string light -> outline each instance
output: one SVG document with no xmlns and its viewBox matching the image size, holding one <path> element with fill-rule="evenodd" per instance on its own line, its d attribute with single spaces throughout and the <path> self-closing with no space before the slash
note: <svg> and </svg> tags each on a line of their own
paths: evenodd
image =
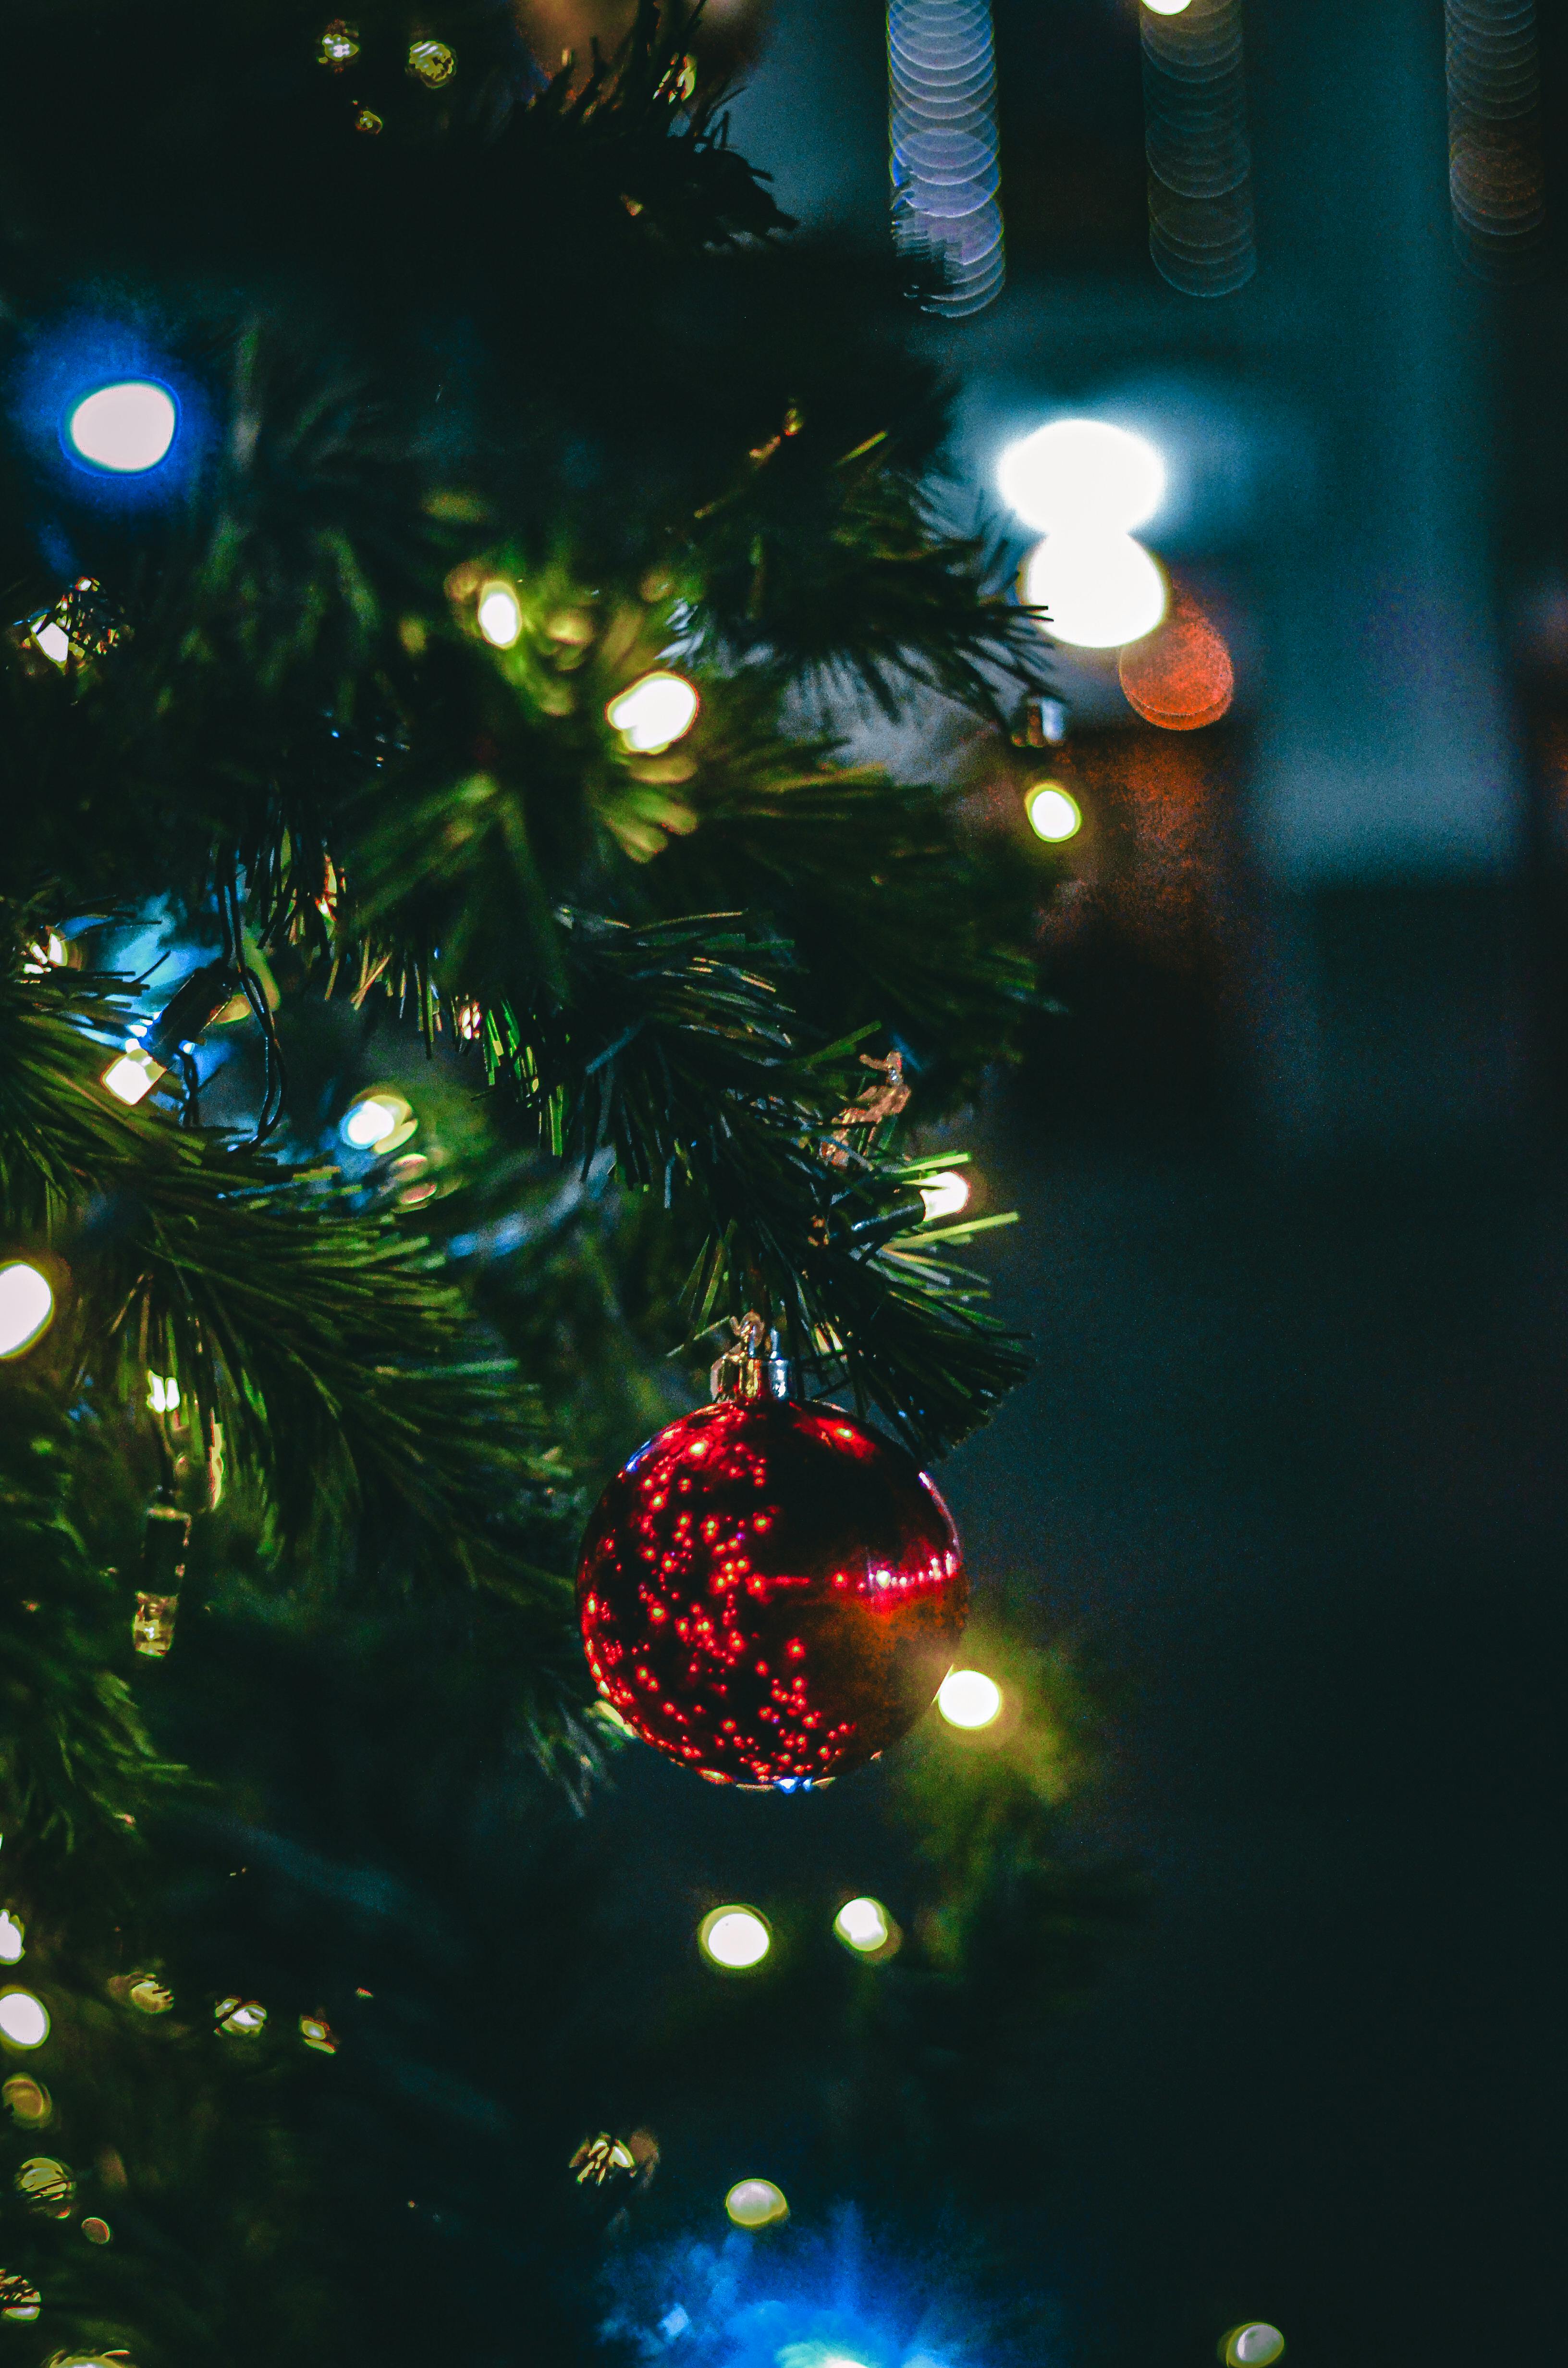
<svg viewBox="0 0 1568 2368">
<path fill-rule="evenodd" d="M 148 1377 L 148 1404 L 150 1410 L 162 1415 L 176 1411 L 181 1402 L 181 1393 L 177 1381 L 150 1372 Z"/>
<path fill-rule="evenodd" d="M 515 591 L 508 584 L 499 580 L 485 583 L 480 593 L 477 609 L 479 630 L 485 640 L 496 648 L 508 649 L 517 642 L 522 630 L 522 611 Z"/>
<path fill-rule="evenodd" d="M 1189 0 L 1143 0 L 1143 5 L 1158 16 L 1170 17 L 1181 14 L 1189 6 Z"/>
<path fill-rule="evenodd" d="M 1025 813 L 1035 835 L 1048 844 L 1062 844 L 1074 837 L 1082 826 L 1082 811 L 1069 791 L 1057 783 L 1047 781 L 1037 784 L 1026 795 Z"/>
<path fill-rule="evenodd" d="M 0 1361 L 21 1356 L 40 1339 L 53 1319 L 55 1304 L 53 1291 L 47 1277 L 36 1267 L 25 1260 L 16 1260 L 0 1267 Z"/>
<path fill-rule="evenodd" d="M 214 2010 L 215 2027 L 220 2035 L 249 2038 L 259 2034 L 267 2022 L 267 2011 L 265 2006 L 256 2001 L 244 1999 L 236 1996 L 221 2000 Z"/>
<path fill-rule="evenodd" d="M 725 2198 L 726 2212 L 734 2225 L 748 2229 L 756 2229 L 783 2222 L 789 2218 L 789 2206 L 781 2190 L 772 2181 L 758 2178 L 747 2178 L 732 2186 Z"/>
<path fill-rule="evenodd" d="M 666 670 L 656 670 L 646 675 L 608 703 L 606 712 L 608 723 L 620 734 L 630 751 L 640 754 L 661 754 L 691 728 L 701 704 L 696 689 L 681 676 Z"/>
<path fill-rule="evenodd" d="M 109 1064 L 103 1073 L 101 1081 L 107 1089 L 124 1104 L 131 1108 L 140 1103 L 166 1073 L 165 1066 L 152 1060 L 139 1045 L 128 1043 L 125 1051 Z"/>
<path fill-rule="evenodd" d="M 17 1988 L 0 1994 L 0 2034 L 14 2045 L 28 2049 L 40 2046 L 47 2040 L 51 2027 L 50 2016 L 41 2000 L 27 1990 Z"/>
<path fill-rule="evenodd" d="M 1064 529 L 1131 531 L 1146 523 L 1159 510 L 1166 493 L 1167 472 L 1163 455 L 1146 438 L 1111 423 L 1083 416 L 1056 420 L 1006 445 L 997 465 L 997 484 L 1002 496 L 1028 526 L 1043 534 Z"/>
<path fill-rule="evenodd" d="M 66 432 L 69 444 L 80 459 L 95 468 L 119 474 L 141 473 L 155 466 L 167 455 L 178 426 L 178 406 L 168 389 L 152 381 L 134 380 L 118 382 L 97 390 L 77 403 L 69 416 Z"/>
<path fill-rule="evenodd" d="M 937 1692 L 937 1706 L 945 1722 L 962 1730 L 976 1731 L 992 1725 L 999 1715 L 1004 1702 L 1001 1691 L 990 1678 L 978 1671 L 969 1669 L 950 1671 Z"/>
<path fill-rule="evenodd" d="M 12 1964 L 18 1962 L 24 1953 L 25 1929 L 21 1920 L 9 1910 L 0 1911 L 0 1963 Z"/>
<path fill-rule="evenodd" d="M 917 1185 L 925 1208 L 926 1221 L 930 1222 L 959 1213 L 966 1207 L 971 1196 L 970 1180 L 960 1170 L 941 1171 L 920 1179 Z"/>
<path fill-rule="evenodd" d="M 897 1925 L 882 1904 L 869 1896 L 848 1900 L 835 1918 L 833 1931 L 846 1947 L 860 1956 L 892 1955 L 901 1937 Z"/>
<path fill-rule="evenodd" d="M 729 1970 L 749 1970 L 761 1963 L 771 1949 L 771 1935 L 766 1920 L 753 1908 L 732 1906 L 715 1909 L 704 1918 L 699 1929 L 699 1944 L 710 1961 Z"/>
</svg>

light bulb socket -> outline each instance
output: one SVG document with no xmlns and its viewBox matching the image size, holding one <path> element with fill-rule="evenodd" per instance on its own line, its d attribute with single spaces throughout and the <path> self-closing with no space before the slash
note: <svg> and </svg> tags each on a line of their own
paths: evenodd
<svg viewBox="0 0 1568 2368">
<path fill-rule="evenodd" d="M 165 1069 L 173 1066 L 183 1045 L 198 1041 L 206 1028 L 233 999 L 242 982 L 226 962 L 217 961 L 199 967 L 187 976 L 142 1043 L 143 1052 L 151 1061 Z"/>
</svg>

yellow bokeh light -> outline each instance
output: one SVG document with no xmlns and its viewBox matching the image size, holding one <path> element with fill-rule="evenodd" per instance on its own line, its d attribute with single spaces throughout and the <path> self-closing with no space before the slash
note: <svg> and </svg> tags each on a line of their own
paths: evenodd
<svg viewBox="0 0 1568 2368">
<path fill-rule="evenodd" d="M 504 649 L 513 646 L 519 638 L 522 628 L 522 611 L 515 592 L 509 585 L 497 580 L 485 584 L 481 591 L 478 603 L 477 619 L 481 634 L 494 646 Z"/>
<path fill-rule="evenodd" d="M 960 1170 L 938 1172 L 920 1179 L 917 1186 L 925 1206 L 925 1215 L 927 1222 L 957 1214 L 967 1206 L 971 1194 L 970 1181 Z"/>
<path fill-rule="evenodd" d="M 1042 782 L 1032 788 L 1026 796 L 1026 813 L 1030 825 L 1036 836 L 1048 844 L 1062 844 L 1075 836 L 1082 826 L 1082 812 L 1074 797 L 1057 782 Z"/>
<path fill-rule="evenodd" d="M 17 1963 L 24 1953 L 25 1929 L 21 1920 L 9 1911 L 0 1911 L 0 1963 L 12 1964 Z"/>
<path fill-rule="evenodd" d="M 789 2217 L 789 2206 L 781 2190 L 770 2180 L 748 2177 L 732 2187 L 725 2198 L 726 2212 L 733 2222 L 743 2228 L 755 2229 L 780 2223 Z"/>
<path fill-rule="evenodd" d="M 643 677 L 607 705 L 607 719 L 632 752 L 648 755 L 662 753 L 690 730 L 701 704 L 696 689 L 680 675 L 660 669 Z"/>
<path fill-rule="evenodd" d="M 24 1989 L 13 1989 L 0 1995 L 0 2032 L 6 2040 L 19 2047 L 31 2048 L 41 2045 L 48 2038 L 51 2026 L 49 2014 L 41 2000 Z"/>
<path fill-rule="evenodd" d="M 936 1705 L 946 1722 L 963 1730 L 978 1730 L 992 1725 L 1000 1713 L 1003 1704 L 1002 1691 L 990 1678 L 973 1669 L 950 1671 L 938 1691 Z"/>
<path fill-rule="evenodd" d="M 165 1073 L 164 1066 L 153 1061 L 139 1048 L 128 1048 L 126 1052 L 112 1061 L 103 1073 L 101 1083 L 118 1099 L 128 1106 L 134 1106 L 142 1101 Z"/>
<path fill-rule="evenodd" d="M 17 1260 L 0 1266 L 0 1360 L 19 1356 L 31 1347 L 49 1326 L 54 1313 L 54 1294 L 46 1275 L 28 1262 Z"/>
<path fill-rule="evenodd" d="M 835 1918 L 834 1930 L 845 1944 L 859 1953 L 873 1953 L 884 1948 L 892 1932 L 891 1919 L 881 1904 L 870 1896 L 861 1896 L 846 1903 Z"/>
<path fill-rule="evenodd" d="M 710 1961 L 729 1970 L 747 1970 L 760 1964 L 769 1952 L 772 1938 L 767 1922 L 756 1910 L 741 1906 L 727 1906 L 715 1909 L 703 1918 L 698 1935 L 699 1946 Z"/>
</svg>

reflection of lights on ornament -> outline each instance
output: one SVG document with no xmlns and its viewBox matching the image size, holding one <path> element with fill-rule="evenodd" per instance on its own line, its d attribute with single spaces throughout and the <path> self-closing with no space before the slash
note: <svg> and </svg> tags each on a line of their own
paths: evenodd
<svg viewBox="0 0 1568 2368">
<path fill-rule="evenodd" d="M 643 677 L 607 705 L 607 719 L 633 753 L 660 754 L 689 730 L 699 710 L 699 696 L 693 685 L 676 673 L 659 669 Z"/>
<path fill-rule="evenodd" d="M 1161 453 L 1142 437 L 1106 422 L 1078 418 L 1056 421 L 1007 446 L 998 465 L 998 485 L 1004 498 L 1029 528 L 1042 533 L 1061 531 L 1125 534 L 1146 522 L 1157 512 L 1166 490 L 1166 471 Z"/>
<path fill-rule="evenodd" d="M 483 1009 L 477 1002 L 468 1001 L 458 1006 L 455 1015 L 456 1032 L 463 1042 L 475 1042 L 482 1036 L 483 1028 Z"/>
<path fill-rule="evenodd" d="M 54 1294 L 46 1275 L 28 1262 L 18 1260 L 0 1266 L 0 1360 L 17 1357 L 30 1348 L 49 1327 L 54 1313 Z"/>
<path fill-rule="evenodd" d="M 244 1999 L 236 1996 L 221 2000 L 214 2010 L 215 2027 L 220 2035 L 246 2038 L 258 2035 L 265 2026 L 267 2017 L 267 2009 L 257 2001 Z"/>
<path fill-rule="evenodd" d="M 299 2030 L 305 2046 L 312 2051 L 332 2055 L 337 2052 L 339 2042 L 324 2015 L 301 2015 L 299 2021 Z"/>
<path fill-rule="evenodd" d="M 101 2246 L 111 2241 L 112 2232 L 109 2223 L 96 2214 L 84 2218 L 80 2225 L 82 2233 L 91 2243 Z"/>
<path fill-rule="evenodd" d="M 339 18 L 330 22 L 322 34 L 317 54 L 320 63 L 335 69 L 342 67 L 359 53 L 358 28 Z"/>
<path fill-rule="evenodd" d="M 32 2078 L 17 2075 L 6 2080 L 0 2089 L 0 2096 L 15 2119 L 23 2124 L 35 2127 L 43 2126 L 52 2116 L 52 2101 L 47 2089 Z"/>
<path fill-rule="evenodd" d="M 1061 844 L 1076 835 L 1082 825 L 1082 813 L 1075 801 L 1060 784 L 1043 781 L 1026 794 L 1026 814 L 1036 836 L 1048 844 Z"/>
<path fill-rule="evenodd" d="M 1075 529 L 1051 533 L 1026 557 L 1019 586 L 1026 604 L 1047 611 L 1041 629 L 1053 638 L 1078 647 L 1114 649 L 1151 632 L 1164 618 L 1168 600 L 1165 576 L 1151 554 L 1128 533 L 1111 529 Z"/>
<path fill-rule="evenodd" d="M 783 2222 L 789 2218 L 789 2206 L 781 2191 L 776 2184 L 764 2179 L 749 2178 L 737 2182 L 728 2192 L 725 2199 L 726 2212 L 733 2222 L 743 2228 L 755 2229 Z"/>
<path fill-rule="evenodd" d="M 508 648 L 516 643 L 522 631 L 522 614 L 519 603 L 512 587 L 504 582 L 493 581 L 483 586 L 478 602 L 477 620 L 481 634 L 495 648 Z"/>
<path fill-rule="evenodd" d="M 971 1194 L 970 1181 L 960 1170 L 938 1172 L 919 1180 L 917 1187 L 924 1203 L 926 1220 L 929 1222 L 958 1213 L 967 1206 Z"/>
<path fill-rule="evenodd" d="M 171 1649 L 175 1635 L 178 1603 L 178 1594 L 138 1590 L 136 1597 L 132 1628 L 133 1648 L 139 1655 L 148 1657 L 165 1657 Z"/>
<path fill-rule="evenodd" d="M 427 88 L 438 88 L 450 80 L 456 69 L 455 54 L 445 42 L 432 39 L 415 40 L 408 50 L 407 71 Z"/>
<path fill-rule="evenodd" d="M 994 1681 L 981 1672 L 967 1669 L 951 1671 L 942 1683 L 937 1697 L 937 1706 L 943 1718 L 950 1725 L 964 1730 L 977 1730 L 991 1725 L 1001 1713 L 1003 1696 Z"/>
<path fill-rule="evenodd" d="M 159 1414 L 172 1413 L 177 1409 L 181 1402 L 181 1393 L 177 1381 L 150 1372 L 148 1377 L 148 1404 L 150 1410 Z"/>
<path fill-rule="evenodd" d="M 21 2274 L 0 2271 L 0 2315 L 10 2321 L 32 2321 L 39 2317 L 41 2306 L 41 2296 L 38 2289 Z"/>
<path fill-rule="evenodd" d="M 847 1947 L 859 1953 L 873 1953 L 883 1949 L 891 1937 L 892 1924 L 886 1909 L 874 1898 L 863 1896 L 849 1901 L 840 1909 L 834 1922 L 834 1931 Z"/>
<path fill-rule="evenodd" d="M 132 1981 L 127 1992 L 130 2003 L 142 2012 L 151 2015 L 162 2014 L 172 2009 L 175 2003 L 172 1992 L 153 1975 L 141 1975 Z"/>
<path fill-rule="evenodd" d="M 49 2014 L 41 2000 L 25 1989 L 11 1989 L 0 1996 L 0 2033 L 14 2045 L 26 2048 L 39 2047 L 48 2039 L 51 2026 Z"/>
<path fill-rule="evenodd" d="M 25 2159 L 15 2175 L 14 2185 L 32 2210 L 58 2220 L 68 2216 L 74 2195 L 74 2180 L 68 2166 L 55 2157 L 40 2157 Z"/>
<path fill-rule="evenodd" d="M 372 136 L 380 133 L 383 127 L 382 119 L 373 110 L 368 108 L 361 108 L 354 119 L 354 128 L 359 132 Z"/>
<path fill-rule="evenodd" d="M 1223 2340 L 1222 2357 L 1228 2368 L 1267 2368 L 1283 2356 L 1286 2349 L 1285 2338 L 1278 2328 L 1266 2322 L 1250 2322 L 1232 2329 Z"/>
<path fill-rule="evenodd" d="M 25 1928 L 21 1920 L 9 1910 L 0 1911 L 0 1963 L 12 1964 L 18 1962 L 24 1952 Z"/>
<path fill-rule="evenodd" d="M 698 1936 L 700 1948 L 712 1962 L 729 1970 L 744 1970 L 756 1966 L 767 1955 L 772 1941 L 766 1919 L 750 1907 L 731 1906 L 715 1909 L 703 1918 Z"/>
<path fill-rule="evenodd" d="M 385 1153 L 396 1148 L 415 1132 L 417 1124 L 408 1100 L 391 1088 L 376 1087 L 357 1096 L 339 1123 L 339 1136 L 350 1148 Z"/>
<path fill-rule="evenodd" d="M 132 1108 L 141 1102 L 166 1072 L 165 1067 L 136 1047 L 128 1047 L 124 1053 L 115 1058 L 103 1072 L 101 1081 L 107 1089 L 124 1104 Z"/>
<path fill-rule="evenodd" d="M 175 438 L 178 422 L 177 405 L 169 390 L 150 381 L 127 381 L 100 388 L 79 402 L 70 414 L 66 431 L 70 444 L 80 458 L 91 465 L 114 473 L 139 473 L 154 467 L 164 459 Z"/>
</svg>

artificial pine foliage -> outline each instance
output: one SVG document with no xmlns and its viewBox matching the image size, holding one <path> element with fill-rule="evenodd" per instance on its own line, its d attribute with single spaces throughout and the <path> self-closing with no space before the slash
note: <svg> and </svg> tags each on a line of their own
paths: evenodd
<svg viewBox="0 0 1568 2368">
<path fill-rule="evenodd" d="M 0 2260 L 22 2299 L 0 2342 L 17 2361 L 128 2356 L 141 2368 L 343 2353 L 578 2359 L 632 2323 L 594 2283 L 633 2210 L 664 2243 L 725 2187 L 735 2120 L 768 2115 L 803 2208 L 850 2193 L 896 2220 L 917 2192 L 986 2211 L 1046 2004 L 1078 1977 L 1114 1897 L 1057 1861 L 1054 1821 L 1092 1727 L 1067 1663 L 1018 1679 L 1019 1718 L 954 1789 L 927 1737 L 864 1782 L 906 1954 L 880 1969 L 816 1948 L 852 1828 L 828 1803 L 794 1828 L 645 1764 L 592 1699 L 568 1583 L 585 1504 L 638 1439 L 696 1400 L 717 1330 L 760 1307 L 825 1391 L 936 1458 L 987 1418 L 1024 1365 L 945 1229 L 919 1219 L 920 1135 L 974 1094 L 1037 996 L 1028 943 L 1038 876 L 971 834 L 949 795 L 844 761 L 843 720 L 940 696 L 994 727 L 1039 667 L 1038 631 L 994 586 L 984 542 L 937 524 L 942 391 L 903 345 L 896 286 L 865 260 L 799 245 L 690 61 L 691 23 L 645 5 L 622 52 L 542 71 L 501 0 L 360 0 L 351 22 L 295 0 L 3 0 L 7 87 L 0 154 L 0 571 L 15 621 L 0 668 L 0 1254 L 50 1278 L 54 1324 L 0 1373 L 0 1893 L 25 1937 L 13 1984 L 48 2009 L 42 2045 L 9 2042 Z M 780 1887 L 778 1968 L 752 1989 L 715 1987 L 689 1938 L 715 1882 Z M 177 424 L 165 455 L 136 470 L 87 465 L 70 424 L 85 393 L 132 381 L 164 389 Z M 150 1507 L 191 1531 L 167 1658 L 133 1654 L 131 1621 Z M 697 691 L 696 716 L 664 743 L 617 727 L 617 701 L 661 671 Z M 567 2166 L 597 2127 L 644 2132 L 636 2176 L 582 2187 Z M 846 1131 L 843 1114 L 892 1049 L 915 1088 L 905 1115 Z M 373 1087 L 409 1105 L 415 1132 L 357 1137 L 343 1122 Z M 103 1082 L 141 1037 L 159 1074 L 133 1107 Z M 191 1028 L 158 1018 L 203 964 L 210 989 Z"/>
</svg>

